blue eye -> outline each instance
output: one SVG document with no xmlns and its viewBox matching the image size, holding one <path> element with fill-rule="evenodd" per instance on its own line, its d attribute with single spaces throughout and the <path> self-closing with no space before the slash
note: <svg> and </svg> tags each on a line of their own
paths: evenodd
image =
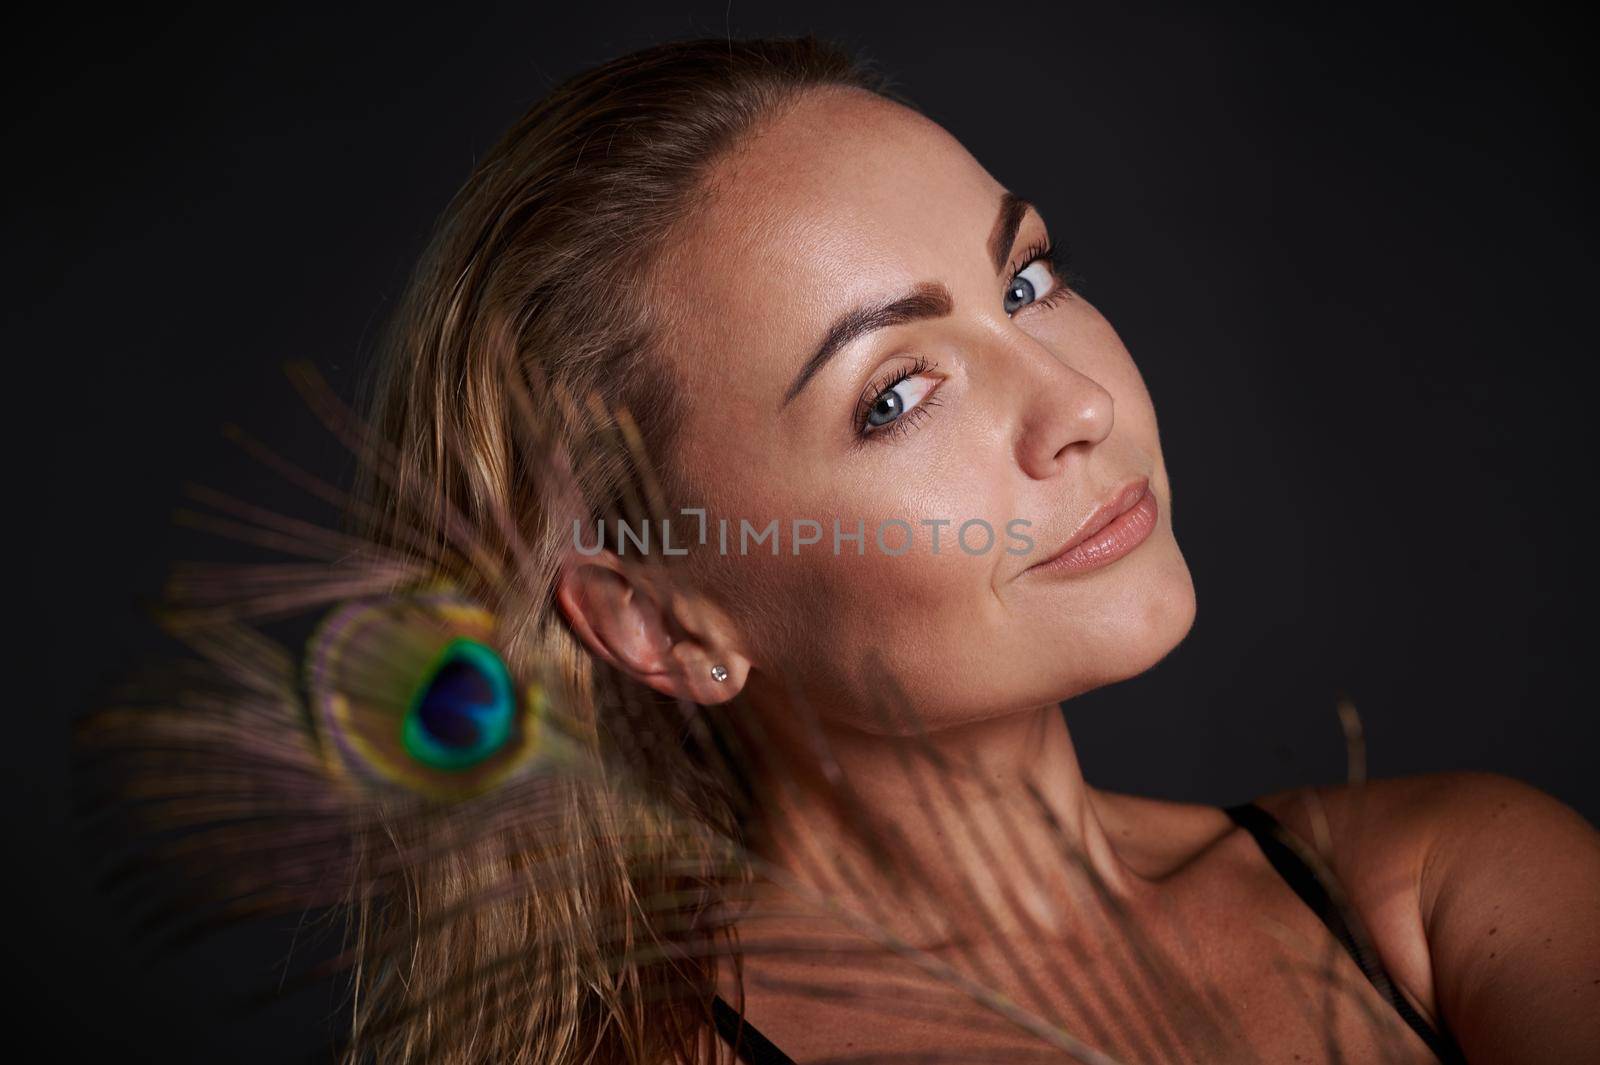
<svg viewBox="0 0 1600 1065">
<path fill-rule="evenodd" d="M 909 376 L 879 394 L 869 410 L 866 421 L 869 427 L 878 427 L 895 420 L 914 407 L 932 390 L 933 382 L 922 376 Z"/>
<path fill-rule="evenodd" d="M 1049 295 L 1058 283 L 1053 273 L 1047 255 L 1035 259 L 1015 275 L 1006 291 L 1003 301 L 1004 310 L 1009 315 L 1024 307 Z"/>
<path fill-rule="evenodd" d="M 873 383 L 863 394 L 858 416 L 858 430 L 861 436 L 874 435 L 887 427 L 897 430 L 913 420 L 904 418 L 908 414 L 922 414 L 937 386 L 937 379 L 928 374 L 935 366 L 919 357 L 913 365 L 895 372 L 887 378 Z"/>
</svg>

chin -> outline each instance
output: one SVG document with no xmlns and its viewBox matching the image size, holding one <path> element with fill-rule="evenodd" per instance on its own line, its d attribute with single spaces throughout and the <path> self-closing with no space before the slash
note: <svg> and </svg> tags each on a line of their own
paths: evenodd
<svg viewBox="0 0 1600 1065">
<path fill-rule="evenodd" d="M 1061 701 L 1103 686 L 1130 679 L 1154 667 L 1182 643 L 1193 626 L 1197 608 L 1192 576 L 1174 540 L 1168 538 L 1160 551 L 1146 557 L 1137 572 L 1130 572 L 1122 593 L 1093 627 L 1073 635 L 1085 652 L 1075 658 L 1075 674 L 1065 686 Z"/>
<path fill-rule="evenodd" d="M 1156 576 L 1141 599 L 1141 608 L 1129 624 L 1128 647 L 1134 654 L 1122 679 L 1126 679 L 1152 668 L 1181 644 L 1192 628 L 1196 612 L 1196 599 L 1192 576 L 1174 540 L 1170 542 Z"/>
<path fill-rule="evenodd" d="M 1144 636 L 1140 643 L 1148 651 L 1148 660 L 1140 666 L 1136 672 L 1142 672 L 1152 667 L 1174 650 L 1187 636 L 1192 629 L 1196 613 L 1196 595 L 1191 574 L 1175 544 L 1171 548 L 1177 564 L 1160 589 L 1160 594 L 1153 597 L 1142 618 Z"/>
</svg>

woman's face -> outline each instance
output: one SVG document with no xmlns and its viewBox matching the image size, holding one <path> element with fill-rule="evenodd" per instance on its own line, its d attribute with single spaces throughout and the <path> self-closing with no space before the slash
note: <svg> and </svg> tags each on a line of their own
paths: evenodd
<svg viewBox="0 0 1600 1065">
<path fill-rule="evenodd" d="M 876 732 L 883 726 L 869 699 L 883 695 L 883 666 L 932 728 L 1051 703 L 1145 670 L 1180 642 L 1194 618 L 1193 586 L 1171 530 L 1171 494 L 1150 396 L 1111 324 L 1036 257 L 1050 242 L 1038 212 L 1009 208 L 1006 191 L 947 131 L 914 112 L 856 89 L 816 92 L 715 166 L 708 196 L 655 274 L 669 313 L 665 355 L 686 391 L 674 460 L 709 512 L 708 544 L 693 553 L 706 592 L 736 620 L 740 653 L 750 661 L 747 693 L 759 703 L 797 685 L 824 716 Z M 1060 563 L 1035 569 L 1074 537 L 1128 511 Z M 753 538 L 777 518 L 779 554 Z M 719 544 L 718 519 L 729 521 L 726 551 Z M 1128 510 L 1147 481 L 1150 497 Z"/>
</svg>

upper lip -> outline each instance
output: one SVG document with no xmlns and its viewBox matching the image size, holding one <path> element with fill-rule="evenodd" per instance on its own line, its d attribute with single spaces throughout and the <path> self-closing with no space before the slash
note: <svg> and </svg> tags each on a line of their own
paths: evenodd
<svg viewBox="0 0 1600 1065">
<path fill-rule="evenodd" d="M 1039 568 L 1057 559 L 1100 531 L 1117 518 L 1138 504 L 1148 490 L 1148 477 L 1137 477 L 1125 483 L 1113 492 L 1083 520 L 1069 538 L 1059 547 L 1042 560 L 1027 568 Z"/>
</svg>

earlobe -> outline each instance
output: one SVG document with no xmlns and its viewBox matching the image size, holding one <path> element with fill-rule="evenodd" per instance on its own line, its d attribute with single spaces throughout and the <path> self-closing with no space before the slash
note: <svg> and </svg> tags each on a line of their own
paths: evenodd
<svg viewBox="0 0 1600 1065">
<path fill-rule="evenodd" d="M 681 690 L 672 692 L 700 705 L 708 706 L 721 704 L 734 698 L 743 688 L 749 667 L 748 663 L 740 654 L 712 653 L 697 641 L 674 648 L 674 655 L 679 667 L 678 672 L 681 679 Z"/>
</svg>

